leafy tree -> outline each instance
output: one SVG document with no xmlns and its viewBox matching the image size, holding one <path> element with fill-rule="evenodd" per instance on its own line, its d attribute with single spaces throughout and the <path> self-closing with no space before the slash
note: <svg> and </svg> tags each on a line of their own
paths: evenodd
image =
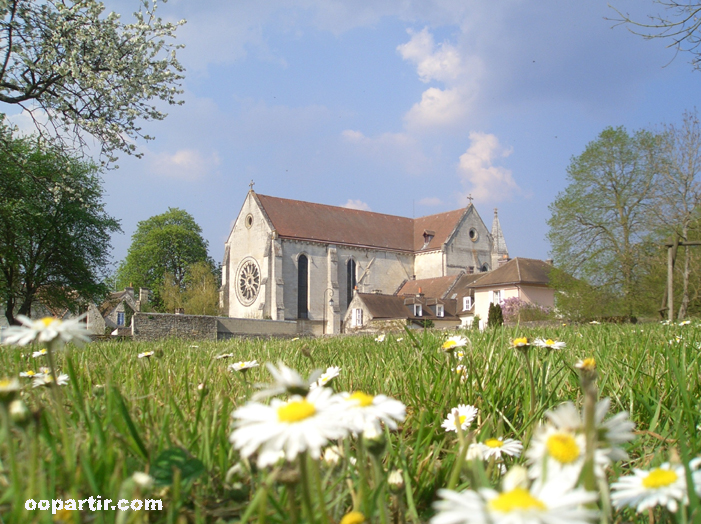
<svg viewBox="0 0 701 524">
<path fill-rule="evenodd" d="M 186 289 L 189 268 L 194 264 L 203 262 L 213 269 L 214 264 L 207 254 L 208 243 L 202 236 L 200 227 L 189 213 L 177 208 L 169 208 L 166 213 L 154 216 L 145 221 L 139 222 L 126 258 L 120 265 L 117 274 L 117 281 L 119 289 L 131 285 L 135 287 L 144 287 L 154 290 L 156 306 L 164 307 L 164 298 L 173 295 L 167 300 L 174 300 L 176 295 Z"/>
<path fill-rule="evenodd" d="M 0 149 L 0 299 L 5 305 L 7 322 L 15 323 L 15 314 L 29 315 L 32 306 L 40 296 L 42 303 L 50 307 L 75 309 L 81 300 L 98 300 L 109 291 L 104 282 L 104 275 L 109 262 L 110 234 L 120 230 L 119 222 L 105 212 L 102 200 L 103 190 L 97 167 L 92 163 L 69 157 L 56 148 L 48 146 L 35 137 L 17 138 L 0 119 L 0 136 L 7 147 Z"/>
<path fill-rule="evenodd" d="M 198 315 L 219 315 L 219 285 L 214 271 L 212 265 L 206 262 L 199 262 L 189 267 L 186 286 L 184 303 L 186 313 Z"/>
<path fill-rule="evenodd" d="M 488 312 L 487 327 L 498 327 L 503 325 L 504 321 L 502 309 L 499 303 L 490 303 Z"/>
<path fill-rule="evenodd" d="M 102 143 L 102 151 L 113 161 L 116 150 L 132 154 L 135 150 L 133 139 L 139 137 L 148 139 L 137 125 L 139 120 L 160 120 L 167 116 L 150 101 L 158 99 L 169 104 L 183 103 L 177 100 L 183 69 L 174 55 L 178 46 L 171 42 L 180 23 L 165 23 L 156 16 L 156 1 L 144 0 L 133 24 L 122 24 L 117 13 L 104 14 L 104 5 L 96 0 L 0 0 L 0 102 L 20 106 L 31 114 L 40 132 L 47 130 L 41 120 L 48 118 L 48 126 L 60 136 L 69 136 L 82 146 L 89 135 L 96 138 Z"/>
<path fill-rule="evenodd" d="M 569 184 L 550 206 L 551 217 L 548 221 L 550 228 L 548 235 L 556 267 L 575 278 L 574 283 L 581 279 L 589 285 L 619 297 L 620 314 L 632 315 L 639 306 L 637 284 L 641 275 L 640 260 L 654 222 L 655 184 L 659 177 L 660 137 L 646 131 L 639 131 L 630 136 L 623 127 L 605 129 L 596 140 L 588 144 L 580 156 L 573 158 L 567 171 Z"/>
</svg>

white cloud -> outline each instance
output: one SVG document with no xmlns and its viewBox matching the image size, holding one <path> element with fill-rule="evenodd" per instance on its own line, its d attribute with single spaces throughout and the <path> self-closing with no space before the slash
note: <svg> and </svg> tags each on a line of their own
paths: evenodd
<svg viewBox="0 0 701 524">
<path fill-rule="evenodd" d="M 156 173 L 165 177 L 191 181 L 200 180 L 212 172 L 220 163 L 220 159 L 215 151 L 207 155 L 203 155 L 200 151 L 191 149 L 181 149 L 172 154 L 164 153 L 154 153 L 147 155 L 151 169 Z"/>
<path fill-rule="evenodd" d="M 371 211 L 370 206 L 366 203 L 358 199 L 354 200 L 350 198 L 345 204 L 340 206 L 345 208 L 359 210 L 367 211 Z"/>
<path fill-rule="evenodd" d="M 419 34 L 408 29 L 408 33 L 412 36 L 409 42 L 396 47 L 403 59 L 416 63 L 418 76 L 422 82 L 427 83 L 432 80 L 447 81 L 456 79 L 461 71 L 461 58 L 457 48 L 445 42 L 441 43 L 437 50 L 433 35 L 425 28 Z"/>
<path fill-rule="evenodd" d="M 463 120 L 467 112 L 467 104 L 462 95 L 457 89 L 442 90 L 438 88 L 432 87 L 425 91 L 422 95 L 421 102 L 415 104 L 404 117 L 407 127 L 413 131 L 420 131 L 427 127 L 438 127 L 449 126 Z"/>
<path fill-rule="evenodd" d="M 471 132 L 469 136 L 471 143 L 466 152 L 460 156 L 458 170 L 463 186 L 466 186 L 473 197 L 479 200 L 501 201 L 510 199 L 513 194 L 520 190 L 512 176 L 511 170 L 504 167 L 493 165 L 496 160 L 507 157 L 512 153 L 512 149 L 503 147 L 495 135 L 478 132 Z"/>
</svg>

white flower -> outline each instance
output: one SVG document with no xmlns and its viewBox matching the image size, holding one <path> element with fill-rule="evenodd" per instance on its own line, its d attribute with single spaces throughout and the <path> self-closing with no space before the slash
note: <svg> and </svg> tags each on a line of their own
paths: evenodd
<svg viewBox="0 0 701 524">
<path fill-rule="evenodd" d="M 441 349 L 446 352 L 452 352 L 458 348 L 463 347 L 468 344 L 468 340 L 464 337 L 460 336 L 453 336 L 449 338 L 442 344 Z"/>
<path fill-rule="evenodd" d="M 275 382 L 269 385 L 263 384 L 256 384 L 258 388 L 266 388 L 256 393 L 252 396 L 252 400 L 256 401 L 281 394 L 285 393 L 297 395 L 305 395 L 309 392 L 311 384 L 315 382 L 321 374 L 321 370 L 314 371 L 307 381 L 301 377 L 298 372 L 288 367 L 284 363 L 279 363 L 279 369 L 267 362 L 266 366 L 273 377 Z"/>
<path fill-rule="evenodd" d="M 38 358 L 44 356 L 45 356 L 48 354 L 48 350 L 44 348 L 40 350 L 32 353 L 32 357 L 34 358 Z"/>
<path fill-rule="evenodd" d="M 465 351 L 461 350 L 456 350 L 455 353 L 454 353 L 458 360 L 462 360 L 466 355 Z"/>
<path fill-rule="evenodd" d="M 15 377 L 11 378 L 6 378 L 0 379 L 0 402 L 8 402 L 12 401 L 17 393 L 21 390 L 21 386 L 19 380 Z"/>
<path fill-rule="evenodd" d="M 462 365 L 458 365 L 457 367 L 453 369 L 454 372 L 460 376 L 460 378 L 461 382 L 465 382 L 467 380 L 468 376 L 468 370 L 466 366 Z"/>
<path fill-rule="evenodd" d="M 681 326 L 685 326 L 691 324 L 691 320 L 685 320 L 683 321 L 682 321 L 677 325 Z"/>
<path fill-rule="evenodd" d="M 23 346 L 35 341 L 42 342 L 50 342 L 59 339 L 64 343 L 72 341 L 79 345 L 90 340 L 89 333 L 85 328 L 85 324 L 82 322 L 86 315 L 81 315 L 80 317 L 63 321 L 57 318 L 47 317 L 34 321 L 23 315 L 18 315 L 17 318 L 22 324 L 22 326 L 11 326 L 6 330 L 1 343 L 5 344 Z"/>
<path fill-rule="evenodd" d="M 140 359 L 145 358 L 149 358 L 155 354 L 155 352 L 153 351 L 146 351 L 148 352 L 139 353 L 136 357 Z"/>
<path fill-rule="evenodd" d="M 517 440 L 509 438 L 505 440 L 501 437 L 497 438 L 491 438 L 484 441 L 485 442 L 471 444 L 470 447 L 476 448 L 481 453 L 483 460 L 488 460 L 492 458 L 498 460 L 502 459 L 502 455 L 506 455 L 514 457 L 520 456 L 523 446 L 521 442 Z"/>
<path fill-rule="evenodd" d="M 539 338 L 534 341 L 534 345 L 539 347 L 548 349 L 553 350 L 560 350 L 566 347 L 566 343 L 561 341 L 556 341 L 552 339 L 545 339 Z"/>
<path fill-rule="evenodd" d="M 326 464 L 330 466 L 334 466 L 338 464 L 340 460 L 343 455 L 343 452 L 338 445 L 333 445 L 325 448 L 323 455 L 323 459 Z"/>
<path fill-rule="evenodd" d="M 502 492 L 484 488 L 478 492 L 470 490 L 460 493 L 442 488 L 438 493 L 442 499 L 433 504 L 438 513 L 430 520 L 431 524 L 587 524 L 597 521 L 598 511 L 583 508 L 583 505 L 596 500 L 597 495 L 581 489 L 570 490 L 555 483 L 551 483 L 538 489 L 517 486 L 509 489 L 505 486 Z"/>
<path fill-rule="evenodd" d="M 538 484 L 547 483 L 558 477 L 560 483 L 573 488 L 577 481 L 584 463 L 585 455 L 585 435 L 565 429 L 558 429 L 550 425 L 540 427 L 532 440 L 526 453 L 526 457 L 531 465 L 529 471 L 531 478 L 537 479 Z"/>
<path fill-rule="evenodd" d="M 228 366 L 229 371 L 245 372 L 254 367 L 258 367 L 259 365 L 256 360 L 251 361 L 240 361 Z"/>
<path fill-rule="evenodd" d="M 399 342 L 403 341 L 403 337 L 400 337 L 395 340 L 398 342 Z"/>
<path fill-rule="evenodd" d="M 144 489 L 151 489 L 154 485 L 155 479 L 147 473 L 141 472 L 136 472 L 132 474 L 132 479 L 136 485 Z"/>
<path fill-rule="evenodd" d="M 478 412 L 477 408 L 471 405 L 463 405 L 461 404 L 451 410 L 451 411 L 441 425 L 446 431 L 453 431 L 457 432 L 458 425 L 464 430 L 468 429 Z"/>
<path fill-rule="evenodd" d="M 53 383 L 53 375 L 49 374 L 36 375 L 32 383 L 32 387 L 49 386 Z M 56 385 L 61 386 L 68 384 L 69 380 L 69 376 L 66 374 L 60 374 L 56 379 Z"/>
<path fill-rule="evenodd" d="M 42 375 L 42 373 L 37 373 L 32 370 L 29 370 L 25 372 L 20 372 L 19 375 L 20 377 L 29 378 L 33 378 Z"/>
<path fill-rule="evenodd" d="M 599 325 L 600 323 L 600 322 L 593 320 L 594 321 L 590 321 L 589 324 L 594 325 Z"/>
<path fill-rule="evenodd" d="M 304 397 L 295 395 L 286 402 L 273 398 L 269 405 L 256 402 L 250 402 L 232 413 L 235 428 L 229 439 L 245 459 L 258 451 L 257 466 L 263 467 L 274 464 L 282 451 L 286 458 L 290 462 L 301 452 L 307 451 L 315 459 L 319 459 L 322 447 L 330 440 L 343 438 L 349 433 L 343 418 L 347 403 L 343 401 L 328 388 L 317 388 Z"/>
<path fill-rule="evenodd" d="M 326 386 L 329 382 L 339 375 L 341 368 L 336 366 L 329 366 L 324 373 L 322 373 L 318 380 L 310 385 L 310 389 L 314 389 L 318 387 Z"/>
<path fill-rule="evenodd" d="M 385 334 L 379 334 L 374 340 L 377 342 L 383 342 L 385 339 Z"/>
<path fill-rule="evenodd" d="M 679 503 L 683 505 L 688 504 L 685 470 L 683 465 L 673 466 L 668 463 L 664 463 L 658 467 L 648 471 L 634 469 L 633 475 L 621 477 L 611 487 L 611 498 L 613 503 L 617 508 L 628 507 L 635 508 L 637 512 L 641 513 L 649 508 L 653 508 L 658 505 L 665 506 L 672 514 L 677 511 Z M 697 458 L 691 461 L 689 465 L 692 470 L 696 470 L 701 464 L 701 459 Z M 693 475 L 695 484 L 699 482 L 697 470 Z M 699 485 L 695 486 L 698 492 Z"/>
<path fill-rule="evenodd" d="M 345 392 L 340 395 L 346 402 L 347 406 L 344 410 L 344 415 L 351 431 L 355 433 L 360 433 L 364 431 L 368 425 L 372 425 L 379 429 L 381 422 L 385 423 L 389 429 L 393 430 L 397 429 L 397 422 L 402 422 L 406 414 L 406 407 L 402 402 L 388 397 L 382 394 L 374 396 L 358 391 L 351 394 Z"/>
<path fill-rule="evenodd" d="M 214 359 L 225 359 L 233 357 L 235 355 L 232 353 L 229 353 L 225 354 L 221 354 L 214 357 Z"/>
</svg>

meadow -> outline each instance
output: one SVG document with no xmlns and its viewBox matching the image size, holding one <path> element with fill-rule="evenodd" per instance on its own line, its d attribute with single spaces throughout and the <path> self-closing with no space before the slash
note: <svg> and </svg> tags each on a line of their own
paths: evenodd
<svg viewBox="0 0 701 524">
<path fill-rule="evenodd" d="M 430 330 L 388 334 L 380 343 L 371 336 L 289 340 L 167 341 L 157 342 L 97 341 L 80 348 L 70 345 L 55 355 L 57 369 L 70 377 L 64 387 L 34 387 L 23 377 L 21 396 L 30 413 L 12 418 L 4 406 L 0 448 L 0 523 L 128 523 L 339 522 L 353 510 L 361 511 L 370 523 L 427 522 L 433 514 L 438 489 L 449 486 L 456 489 L 498 484 L 503 469 L 496 461 L 467 460 L 462 452 L 466 442 L 498 437 L 518 439 L 527 447 L 546 411 L 571 400 L 580 408 L 584 401 L 577 361 L 590 357 L 596 360 L 598 395 L 612 399 L 608 416 L 626 410 L 636 425 L 636 439 L 623 446 L 630 458 L 616 462 L 605 471 L 611 482 L 637 468 L 648 469 L 665 462 L 687 463 L 701 454 L 701 374 L 699 325 L 567 325 L 537 328 L 504 328 L 459 332 L 469 340 L 462 359 L 440 349 L 449 334 Z M 384 394 L 406 404 L 406 417 L 397 430 L 366 440 L 350 437 L 340 441 L 337 454 L 320 461 L 285 463 L 258 469 L 254 460 L 242 460 L 230 442 L 233 410 L 247 403 L 257 384 L 273 381 L 265 364 L 282 362 L 305 377 L 315 369 L 340 366 L 340 374 L 328 384 L 336 391 Z M 163 500 L 162 511 L 73 511 L 57 513 L 25 510 L 27 499 L 82 499 L 91 495 L 113 500 L 147 498 Z M 638 514 L 632 509 L 611 509 L 605 487 L 601 486 L 602 523 L 701 522 L 697 496 L 690 489 L 688 511 L 675 514 L 662 507 Z M 18 377 L 20 373 L 48 365 L 42 356 L 31 356 L 42 346 L 0 347 L 0 377 Z M 452 408 L 469 403 L 480 410 L 468 432 L 448 432 L 441 426 Z M 566 342 L 564 350 L 515 350 L 510 343 L 517 337 L 541 337 Z M 262 365 L 244 373 L 228 370 L 230 363 L 255 360 Z M 505 457 L 505 468 L 524 463 L 524 457 Z M 138 472 L 148 473 L 152 482 L 139 482 Z M 532 381 L 526 367 L 526 358 L 532 367 Z M 352 515 L 343 522 L 361 522 Z"/>
</svg>

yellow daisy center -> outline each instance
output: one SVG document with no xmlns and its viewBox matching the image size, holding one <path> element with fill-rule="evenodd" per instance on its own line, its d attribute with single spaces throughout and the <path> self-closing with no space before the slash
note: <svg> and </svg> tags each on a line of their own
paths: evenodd
<svg viewBox="0 0 701 524">
<path fill-rule="evenodd" d="M 545 343 L 547 344 L 545 345 L 551 346 L 555 344 L 555 341 L 551 339 L 547 339 Z"/>
<path fill-rule="evenodd" d="M 372 404 L 375 397 L 359 391 L 356 391 L 348 397 L 349 402 L 353 400 L 357 401 L 361 407 L 366 407 Z"/>
<path fill-rule="evenodd" d="M 0 389 L 6 389 L 10 387 L 11 385 L 12 384 L 10 380 L 6 379 L 2 379 L 1 381 L 0 379 Z"/>
<path fill-rule="evenodd" d="M 38 321 L 44 325 L 44 327 L 48 327 L 55 319 L 54 317 L 44 317 Z"/>
<path fill-rule="evenodd" d="M 583 360 L 581 365 L 582 369 L 588 370 L 592 370 L 596 369 L 596 361 L 595 359 L 590 357 Z"/>
<path fill-rule="evenodd" d="M 529 345 L 528 344 L 528 338 L 526 337 L 521 337 L 513 340 L 512 344 L 515 346 Z"/>
<path fill-rule="evenodd" d="M 467 417 L 464 415 L 460 415 L 459 418 L 459 424 L 462 425 L 465 421 Z"/>
<path fill-rule="evenodd" d="M 29 376 L 31 376 L 35 375 L 35 372 L 33 370 L 29 370 L 25 373 Z"/>
<path fill-rule="evenodd" d="M 449 340 L 445 342 L 444 343 L 442 346 L 443 349 L 449 349 L 453 348 L 457 346 L 457 342 L 453 340 Z"/>
<path fill-rule="evenodd" d="M 546 445 L 549 455 L 562 464 L 568 464 L 574 462 L 580 455 L 580 449 L 572 435 L 564 434 L 554 434 L 547 439 Z"/>
<path fill-rule="evenodd" d="M 502 493 L 495 498 L 489 501 L 488 506 L 491 510 L 507 513 L 517 510 L 544 510 L 548 508 L 542 501 L 532 496 L 529 491 L 523 488 L 516 488 L 508 492 Z"/>
<path fill-rule="evenodd" d="M 489 439 L 488 439 L 483 443 L 487 446 L 491 448 L 500 448 L 503 446 L 503 442 L 497 439 L 493 438 Z"/>
<path fill-rule="evenodd" d="M 667 469 L 656 468 L 649 473 L 649 475 L 642 480 L 642 485 L 646 488 L 651 489 L 655 489 L 669 486 L 670 485 L 677 481 L 678 477 L 675 472 Z"/>
<path fill-rule="evenodd" d="M 366 519 L 363 513 L 356 511 L 352 511 L 347 514 L 341 519 L 340 524 L 359 524 L 364 523 Z"/>
<path fill-rule="evenodd" d="M 294 401 L 288 403 L 283 406 L 279 407 L 277 411 L 278 415 L 279 421 L 284 422 L 292 423 L 301 421 L 312 416 L 316 413 L 316 409 L 314 405 L 306 400 Z"/>
</svg>

